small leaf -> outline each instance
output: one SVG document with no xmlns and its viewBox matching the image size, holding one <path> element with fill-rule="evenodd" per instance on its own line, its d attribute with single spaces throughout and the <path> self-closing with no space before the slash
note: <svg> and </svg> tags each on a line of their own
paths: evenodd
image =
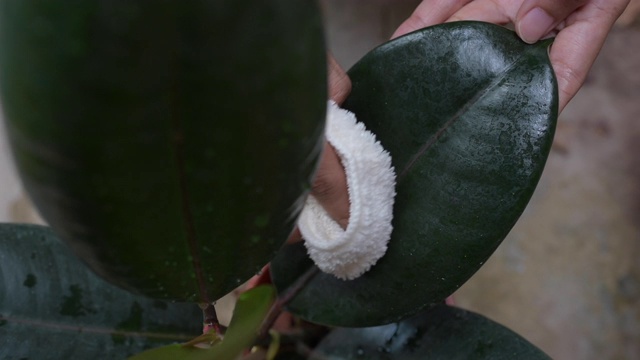
<svg viewBox="0 0 640 360">
<path fill-rule="evenodd" d="M 150 350 L 144 352 L 129 358 L 129 360 L 186 360 L 207 359 L 218 360 L 207 356 L 208 351 L 193 347 L 187 347 L 177 344 L 171 345 Z M 233 357 L 229 360 L 235 360 Z M 225 358 L 220 360 L 226 360 Z"/>
<path fill-rule="evenodd" d="M 321 150 L 326 102 L 326 58 L 319 10 L 312 0 L 216 0 L 110 1 L 25 0 L 0 2 L 0 87 L 11 146 L 25 187 L 45 220 L 93 270 L 118 285 L 156 298 L 211 302 L 223 296 L 258 272 L 275 254 L 294 227 Z"/>
<path fill-rule="evenodd" d="M 234 313 L 222 343 L 214 347 L 210 352 L 216 356 L 211 356 L 211 359 L 231 359 L 231 356 L 237 356 L 245 349 L 253 344 L 257 335 L 259 329 L 267 315 L 275 299 L 275 287 L 268 285 L 262 285 L 240 295 L 234 311 Z"/>
<path fill-rule="evenodd" d="M 134 295 L 110 284 L 98 277 L 76 258 L 56 237 L 49 228 L 40 226 L 7 224 L 0 224 L 0 359 L 27 359 L 57 360 L 80 359 L 121 359 L 151 347 L 186 341 L 199 333 L 202 326 L 202 311 L 194 304 L 170 303 Z"/>
<path fill-rule="evenodd" d="M 271 286 L 263 285 L 250 290 L 240 295 L 234 311 L 233 316 L 223 340 L 209 349 L 202 349 L 191 346 L 172 345 L 147 351 L 130 358 L 130 360 L 172 360 L 176 359 L 187 360 L 234 360 L 245 350 L 251 346 L 255 340 L 258 331 L 269 310 L 275 299 L 275 289 Z"/>
<path fill-rule="evenodd" d="M 341 326 L 373 326 L 397 321 L 445 299 L 477 271 L 506 236 L 525 208 L 542 173 L 552 142 L 557 116 L 557 84 L 548 56 L 549 41 L 531 45 L 523 43 L 515 33 L 497 25 L 475 22 L 457 22 L 430 27 L 391 41 L 370 52 L 348 72 L 354 87 L 344 106 L 354 112 L 390 153 L 398 176 L 394 209 L 393 230 L 386 255 L 368 272 L 354 281 L 343 281 L 327 274 L 318 274 L 287 307 L 290 311 L 312 322 Z M 301 244 L 284 247 L 272 263 L 272 273 L 277 289 L 284 289 L 311 265 Z"/>
<path fill-rule="evenodd" d="M 549 356 L 517 334 L 503 326 L 477 314 L 453 307 L 439 305 L 419 315 L 401 322 L 377 327 L 348 329 L 344 328 L 335 330 L 318 345 L 310 359 L 337 360 L 363 359 L 406 360 L 418 359 L 443 360 L 469 359 L 480 360 L 499 360 L 524 359 L 531 360 L 550 360 Z"/>
</svg>

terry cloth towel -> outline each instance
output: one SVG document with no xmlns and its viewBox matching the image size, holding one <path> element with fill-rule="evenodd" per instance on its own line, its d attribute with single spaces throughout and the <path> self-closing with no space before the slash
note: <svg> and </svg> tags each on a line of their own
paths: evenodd
<svg viewBox="0 0 640 360">
<path fill-rule="evenodd" d="M 390 155 L 362 123 L 357 122 L 354 114 L 339 107 L 331 100 L 328 105 L 326 135 L 327 140 L 335 149 L 345 169 L 350 203 L 349 221 L 346 231 L 331 218 L 313 196 L 308 197 L 300 217 L 298 224 L 310 257 L 321 270 L 344 280 L 357 278 L 367 271 L 385 254 L 392 230 L 393 203 L 395 195 L 395 173 L 391 163 Z"/>
</svg>

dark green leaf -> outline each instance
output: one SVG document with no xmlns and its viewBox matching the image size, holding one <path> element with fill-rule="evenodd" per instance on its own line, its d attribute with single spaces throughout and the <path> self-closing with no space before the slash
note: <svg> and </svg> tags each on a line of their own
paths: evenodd
<svg viewBox="0 0 640 360">
<path fill-rule="evenodd" d="M 0 224 L 0 359 L 9 360 L 29 359 L 56 360 L 81 359 L 122 359 L 148 348 L 185 341 L 196 336 L 202 329 L 202 312 L 195 304 L 171 303 L 135 296 L 100 279 L 75 257 L 55 236 L 48 228 L 39 226 L 7 224 Z"/>
<path fill-rule="evenodd" d="M 269 310 L 275 298 L 275 289 L 271 286 L 262 285 L 241 294 L 236 305 L 232 319 L 222 342 L 206 350 L 175 345 L 151 350 L 130 358 L 130 360 L 172 360 L 176 359 L 191 360 L 234 360 L 246 349 L 252 345 L 259 329 Z"/>
<path fill-rule="evenodd" d="M 124 0 L 9 0 L 0 2 L 0 77 L 3 102 L 11 144 L 24 184 L 46 221 L 95 271 L 118 285 L 158 298 L 212 302 L 248 279 L 273 257 L 293 228 L 322 145 L 326 93 L 325 56 L 319 12 L 312 0 L 238 1 L 234 0 L 158 1 Z"/>
<path fill-rule="evenodd" d="M 553 71 L 548 58 L 549 41 L 527 46 L 512 32 L 499 26 L 476 22 L 459 22 L 430 27 L 387 43 L 369 53 L 349 71 L 354 90 L 345 104 L 372 131 L 391 154 L 398 178 L 393 224 L 394 228 L 387 253 L 371 271 L 352 281 L 343 281 L 326 274 L 319 274 L 289 305 L 291 311 L 313 322 L 342 326 L 373 326 L 397 321 L 447 297 L 477 271 L 505 237 L 524 210 L 540 177 L 551 146 L 557 115 L 557 88 Z M 278 289 L 284 289 L 311 264 L 301 245 L 285 247 L 272 262 L 272 273 Z"/>
<path fill-rule="evenodd" d="M 445 360 L 467 359 L 480 360 L 486 359 L 499 360 L 525 359 L 530 360 L 546 360 L 551 359 L 540 350 L 520 336 L 505 327 L 477 314 L 457 308 L 439 305 L 413 318 L 397 323 L 377 327 L 349 329 L 344 328 L 335 330 L 320 343 L 311 359 L 338 360 L 361 359 L 410 360 L 414 359 Z"/>
</svg>

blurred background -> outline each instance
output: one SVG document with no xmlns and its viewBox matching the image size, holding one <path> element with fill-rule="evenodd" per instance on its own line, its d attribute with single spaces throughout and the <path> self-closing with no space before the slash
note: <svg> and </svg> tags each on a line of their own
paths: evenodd
<svg viewBox="0 0 640 360">
<path fill-rule="evenodd" d="M 546 168 L 535 194 L 524 214 L 489 262 L 454 295 L 458 306 L 480 313 L 513 329 L 556 359 L 640 359 L 640 16 L 640 0 L 633 1 L 610 35 L 583 88 L 560 116 L 554 143 Z M 394 30 L 412 12 L 419 0 L 320 0 L 325 13 L 328 43 L 338 62 L 347 69 L 369 50 L 387 40 Z M 0 126 L 0 222 L 41 222 L 21 188 L 12 164 L 3 130 Z"/>
</svg>

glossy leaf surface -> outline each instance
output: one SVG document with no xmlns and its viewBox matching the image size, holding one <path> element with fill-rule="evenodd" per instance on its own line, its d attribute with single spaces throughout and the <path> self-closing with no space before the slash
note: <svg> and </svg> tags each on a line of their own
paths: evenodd
<svg viewBox="0 0 640 360">
<path fill-rule="evenodd" d="M 109 1 L 94 0 L 70 1 L 9 0 L 0 2 L 0 85 L 10 141 L 23 181 L 43 217 L 96 272 L 120 286 L 158 298 L 212 302 L 245 281 L 270 260 L 292 230 L 322 146 L 326 92 L 325 57 L 321 23 L 316 5 L 312 0 L 238 1 L 234 0 L 160 1 L 123 0 Z"/>
<path fill-rule="evenodd" d="M 146 349 L 188 340 L 198 335 L 202 328 L 202 311 L 194 304 L 164 302 L 134 295 L 110 284 L 97 276 L 76 258 L 65 245 L 58 240 L 51 230 L 45 227 L 29 225 L 0 224 L 0 358 L 9 360 L 28 359 L 57 360 L 80 359 L 122 359 Z"/>
<path fill-rule="evenodd" d="M 549 41 L 527 46 L 513 32 L 495 25 L 476 22 L 457 22 L 426 28 L 389 42 L 375 49 L 349 70 L 354 89 L 344 105 L 357 116 L 391 154 L 397 177 L 393 224 L 394 228 L 386 255 L 367 273 L 352 281 L 343 281 L 327 274 L 318 274 L 289 305 L 289 310 L 310 321 L 337 326 L 372 326 L 394 322 L 411 315 L 431 304 L 440 302 L 452 293 L 477 271 L 505 237 L 526 207 L 540 177 L 551 146 L 557 115 L 557 88 L 553 71 L 548 58 Z M 272 262 L 272 272 L 277 288 L 283 289 L 312 264 L 301 244 L 285 247 Z"/>
<path fill-rule="evenodd" d="M 453 307 L 439 305 L 419 315 L 401 322 L 377 327 L 348 329 L 344 328 L 335 330 L 320 343 L 311 359 L 336 360 L 362 359 L 409 360 L 415 359 L 444 360 L 468 359 L 481 360 L 489 359 L 496 360 L 526 359 L 531 360 L 549 360 L 550 358 L 539 349 L 514 332 L 480 315 Z"/>
<path fill-rule="evenodd" d="M 130 360 L 172 360 L 176 359 L 187 360 L 234 360 L 252 345 L 260 327 L 275 299 L 275 289 L 271 286 L 264 285 L 252 289 L 240 295 L 235 307 L 232 319 L 222 341 L 209 349 L 202 349 L 177 345 L 172 345 L 147 351 L 130 358 Z"/>
</svg>

